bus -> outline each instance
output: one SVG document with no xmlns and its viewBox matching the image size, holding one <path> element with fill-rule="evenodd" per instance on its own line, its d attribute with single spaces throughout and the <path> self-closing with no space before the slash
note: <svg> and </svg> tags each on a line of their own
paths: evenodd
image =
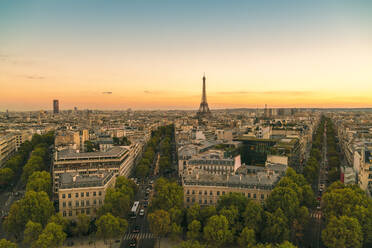
<svg viewBox="0 0 372 248">
<path fill-rule="evenodd" d="M 138 214 L 140 202 L 139 201 L 135 201 L 131 210 L 131 218 L 136 218 L 137 214 Z"/>
</svg>

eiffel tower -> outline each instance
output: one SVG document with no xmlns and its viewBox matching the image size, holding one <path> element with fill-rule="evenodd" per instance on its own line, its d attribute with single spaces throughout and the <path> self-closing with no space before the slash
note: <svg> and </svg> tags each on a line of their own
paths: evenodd
<svg viewBox="0 0 372 248">
<path fill-rule="evenodd" d="M 200 105 L 199 110 L 197 114 L 200 117 L 206 117 L 211 115 L 210 109 L 209 109 L 206 97 L 206 78 L 204 73 L 203 78 L 203 84 L 202 99 Z"/>
</svg>

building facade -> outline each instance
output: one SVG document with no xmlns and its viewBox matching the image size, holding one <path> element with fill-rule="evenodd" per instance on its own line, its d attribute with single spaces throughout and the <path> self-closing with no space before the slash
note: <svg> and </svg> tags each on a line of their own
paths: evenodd
<svg viewBox="0 0 372 248">
<path fill-rule="evenodd" d="M 13 134 L 3 134 L 5 135 L 0 135 L 0 167 L 2 167 L 5 163 L 15 152 L 17 148 L 17 140 L 15 135 Z"/>
<path fill-rule="evenodd" d="M 79 153 L 73 150 L 56 151 L 53 163 L 53 172 L 54 192 L 58 193 L 59 181 L 60 177 L 65 173 L 77 173 L 80 175 L 87 175 L 92 176 L 103 171 L 109 172 L 113 172 L 115 175 L 128 176 L 133 167 L 135 159 L 131 156 L 138 154 L 127 147 L 116 146 L 105 152 L 97 151 L 99 152 L 91 152 Z"/>
<path fill-rule="evenodd" d="M 59 179 L 58 195 L 59 205 L 59 211 L 62 215 L 64 217 L 71 219 L 75 219 L 80 214 L 85 214 L 89 216 L 95 216 L 97 211 L 104 203 L 105 195 L 108 188 L 114 187 L 116 178 L 113 171 L 107 172 L 99 172 L 93 176 L 81 175 L 77 173 L 66 173 L 61 175 Z"/>
</svg>

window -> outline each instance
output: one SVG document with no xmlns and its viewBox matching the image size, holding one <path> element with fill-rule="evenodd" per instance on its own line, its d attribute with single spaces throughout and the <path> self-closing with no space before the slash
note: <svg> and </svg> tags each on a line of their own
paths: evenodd
<svg viewBox="0 0 372 248">
<path fill-rule="evenodd" d="M 207 195 L 207 191 L 205 189 L 204 194 L 205 195 Z"/>
<path fill-rule="evenodd" d="M 89 215 L 90 213 L 90 209 L 86 209 L 86 214 Z"/>
<path fill-rule="evenodd" d="M 72 216 L 72 211 L 69 211 L 69 216 Z"/>
<path fill-rule="evenodd" d="M 86 192 L 86 197 L 89 197 L 89 192 Z"/>
<path fill-rule="evenodd" d="M 205 199 L 204 202 L 204 204 L 207 204 L 207 199 Z"/>
<path fill-rule="evenodd" d="M 81 206 L 84 207 L 84 200 L 81 201 Z"/>
<path fill-rule="evenodd" d="M 186 200 L 188 202 L 190 202 L 190 198 L 188 196 Z"/>
<path fill-rule="evenodd" d="M 100 192 L 99 190 L 99 196 L 103 195 L 102 194 L 101 190 Z"/>
<path fill-rule="evenodd" d="M 192 198 L 192 202 L 194 203 L 195 202 L 195 198 Z"/>
<path fill-rule="evenodd" d="M 86 202 L 86 206 L 89 206 L 90 205 L 90 201 L 88 199 Z"/>
<path fill-rule="evenodd" d="M 66 207 L 66 202 L 63 202 L 62 206 L 63 204 L 63 207 Z"/>
<path fill-rule="evenodd" d="M 68 196 L 68 198 L 71 198 L 71 193 L 69 193 Z"/>
<path fill-rule="evenodd" d="M 213 195 L 213 193 L 214 192 L 210 191 L 210 195 Z"/>
<path fill-rule="evenodd" d="M 195 190 L 192 190 L 192 194 L 194 195 L 195 194 Z"/>
<path fill-rule="evenodd" d="M 75 197 L 78 198 L 79 196 L 79 194 L 77 193 L 75 193 Z"/>
<path fill-rule="evenodd" d="M 219 196 L 220 195 L 220 191 L 217 191 L 217 195 Z"/>
<path fill-rule="evenodd" d="M 65 197 L 65 194 L 62 194 L 62 198 L 65 199 L 66 195 Z"/>
<path fill-rule="evenodd" d="M 261 194 L 261 199 L 264 199 L 264 194 Z"/>
<path fill-rule="evenodd" d="M 199 204 L 202 204 L 202 200 L 200 198 L 199 200 Z"/>
<path fill-rule="evenodd" d="M 202 193 L 202 191 L 199 191 L 199 195 L 203 194 Z"/>
<path fill-rule="evenodd" d="M 222 195 L 225 195 L 225 191 L 222 191 Z"/>
<path fill-rule="evenodd" d="M 96 199 L 95 200 L 94 198 L 93 203 L 95 206 L 97 202 L 96 203 Z"/>
<path fill-rule="evenodd" d="M 213 204 L 213 202 L 211 198 L 210 200 L 210 204 Z"/>
<path fill-rule="evenodd" d="M 85 212 L 83 208 L 81 211 L 81 214 L 84 214 Z"/>
<path fill-rule="evenodd" d="M 102 200 L 100 198 L 99 200 L 99 205 L 103 204 L 102 203 Z"/>
<path fill-rule="evenodd" d="M 256 200 L 257 197 L 255 193 L 253 196 L 253 198 L 255 198 Z"/>
<path fill-rule="evenodd" d="M 186 194 L 190 194 L 190 191 L 188 189 Z"/>
<path fill-rule="evenodd" d="M 75 204 L 76 207 L 79 207 L 79 201 L 76 201 Z"/>
<path fill-rule="evenodd" d="M 69 208 L 70 207 L 72 206 L 72 202 L 70 200 L 68 203 Z"/>
<path fill-rule="evenodd" d="M 248 193 L 248 198 L 251 198 L 251 193 Z"/>
<path fill-rule="evenodd" d="M 66 217 L 66 211 L 63 211 L 63 216 Z"/>
<path fill-rule="evenodd" d="M 84 197 L 84 192 L 81 192 L 81 197 Z"/>
<path fill-rule="evenodd" d="M 94 190 L 93 195 L 94 196 L 96 196 L 96 192 Z"/>
</svg>

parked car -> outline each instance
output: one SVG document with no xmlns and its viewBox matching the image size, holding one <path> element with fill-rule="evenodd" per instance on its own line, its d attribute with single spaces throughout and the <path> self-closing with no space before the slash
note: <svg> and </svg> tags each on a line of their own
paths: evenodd
<svg viewBox="0 0 372 248">
<path fill-rule="evenodd" d="M 144 216 L 144 212 L 145 213 L 144 209 L 141 209 L 139 213 L 140 216 Z"/>
</svg>

